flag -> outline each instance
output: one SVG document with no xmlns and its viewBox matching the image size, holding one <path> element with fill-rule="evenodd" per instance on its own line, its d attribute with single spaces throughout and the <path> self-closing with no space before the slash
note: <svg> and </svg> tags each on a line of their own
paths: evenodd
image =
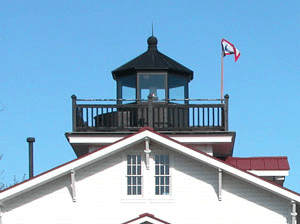
<svg viewBox="0 0 300 224">
<path fill-rule="evenodd" d="M 228 41 L 224 39 L 222 39 L 221 43 L 223 54 L 223 56 L 234 54 L 235 58 L 235 62 L 237 61 L 240 56 L 240 53 L 238 49 L 234 47 L 235 46 Z"/>
</svg>

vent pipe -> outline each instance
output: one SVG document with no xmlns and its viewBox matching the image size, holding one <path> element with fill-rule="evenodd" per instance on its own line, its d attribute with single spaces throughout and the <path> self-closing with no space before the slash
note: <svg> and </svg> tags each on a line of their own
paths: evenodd
<svg viewBox="0 0 300 224">
<path fill-rule="evenodd" d="M 28 136 L 27 141 L 29 144 L 29 178 L 30 180 L 33 176 L 34 175 L 33 170 L 33 142 L 35 142 L 35 138 L 31 137 L 29 137 Z"/>
</svg>

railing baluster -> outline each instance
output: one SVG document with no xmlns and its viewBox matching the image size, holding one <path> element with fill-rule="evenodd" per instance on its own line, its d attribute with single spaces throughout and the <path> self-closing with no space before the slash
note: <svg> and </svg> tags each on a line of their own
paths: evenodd
<svg viewBox="0 0 300 224">
<path fill-rule="evenodd" d="M 94 127 L 94 117 L 93 113 L 94 109 L 92 106 L 91 111 L 91 127 Z"/>
<path fill-rule="evenodd" d="M 217 111 L 217 125 L 219 128 L 220 124 L 220 109 L 218 106 Z"/>
<path fill-rule="evenodd" d="M 104 111 L 103 113 L 104 108 L 102 106 L 101 108 L 101 116 L 102 114 L 101 119 L 101 127 L 104 127 L 104 116 L 103 118 Z"/>
<path fill-rule="evenodd" d="M 208 122 L 207 120 L 207 125 L 209 128 L 210 120 L 210 114 L 209 107 L 207 107 L 207 112 L 208 118 L 207 116 Z"/>
<path fill-rule="evenodd" d="M 88 123 L 89 116 L 88 115 L 88 108 L 89 110 L 88 106 L 86 109 L 86 122 L 87 128 L 89 126 Z"/>
<path fill-rule="evenodd" d="M 198 128 L 200 125 L 200 108 L 198 106 L 197 108 L 198 112 L 197 110 L 198 114 L 198 123 L 197 121 L 198 124 Z"/>
<path fill-rule="evenodd" d="M 213 118 L 213 122 L 212 125 L 214 128 L 215 124 L 215 109 L 216 108 L 212 107 L 213 115 L 212 114 Z"/>
<path fill-rule="evenodd" d="M 205 121 L 204 123 L 205 119 L 205 111 L 203 106 L 202 111 L 202 127 L 206 126 L 205 125 Z"/>
<path fill-rule="evenodd" d="M 195 126 L 195 107 L 192 107 L 192 114 L 193 122 L 192 120 L 193 126 L 194 128 Z"/>
</svg>

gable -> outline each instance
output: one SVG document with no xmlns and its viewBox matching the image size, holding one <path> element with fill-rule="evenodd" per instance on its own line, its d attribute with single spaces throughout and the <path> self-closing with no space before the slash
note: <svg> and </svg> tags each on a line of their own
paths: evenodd
<svg viewBox="0 0 300 224">
<path fill-rule="evenodd" d="M 11 190 L 15 190 L 27 184 L 34 182 L 40 184 L 27 189 L 23 192 L 9 197 L 3 201 L 3 218 L 9 223 L 41 223 L 42 217 L 47 217 L 49 212 L 57 215 L 48 217 L 48 223 L 56 223 L 60 220 L 67 220 L 72 223 L 83 223 L 88 216 L 93 220 L 89 223 L 96 223 L 100 220 L 104 223 L 119 223 L 139 217 L 138 214 L 153 214 L 171 223 L 192 223 L 201 216 L 201 220 L 207 223 L 220 220 L 232 221 L 232 216 L 237 224 L 247 216 L 250 221 L 255 223 L 259 220 L 272 220 L 272 223 L 285 223 L 290 221 L 291 206 L 290 199 L 275 192 L 246 180 L 237 173 L 231 172 L 229 168 L 237 169 L 186 146 L 150 131 L 143 131 L 141 136 L 137 134 L 108 147 L 99 150 L 87 156 L 69 163 L 1 193 L 0 195 Z M 128 156 L 138 155 L 142 155 L 141 159 L 143 187 L 141 195 L 127 195 L 127 178 Z M 169 155 L 168 163 L 157 162 L 162 167 L 167 163 L 170 167 L 170 191 L 166 194 L 156 194 L 155 170 L 157 165 L 155 155 Z M 141 222 L 155 223 L 152 217 L 146 216 Z M 146 167 L 146 153 L 150 149 L 149 168 Z M 72 184 L 72 169 L 75 174 L 75 188 Z M 243 171 L 237 170 L 249 177 L 256 177 Z M 221 189 L 219 180 L 220 168 L 222 180 Z M 220 189 L 222 194 L 221 201 L 219 197 Z M 44 183 L 38 178 L 45 178 Z M 32 219 L 32 213 L 37 214 Z"/>
<path fill-rule="evenodd" d="M 145 143 L 145 139 L 150 139 L 151 143 L 155 143 L 167 148 L 172 151 L 179 153 L 216 169 L 220 169 L 224 172 L 237 177 L 257 186 L 287 199 L 294 200 L 300 203 L 300 195 L 287 189 L 268 182 L 256 176 L 238 169 L 227 164 L 212 157 L 180 143 L 165 136 L 144 128 L 139 132 L 123 139 L 111 145 L 98 150 L 83 157 L 75 160 L 36 177 L 30 180 L 1 192 L 0 197 L 0 201 L 4 201 L 15 196 L 26 192 L 43 184 L 45 184 L 55 179 L 67 174 L 72 170 L 77 170 L 83 167 L 85 167 L 98 161 L 102 161 L 111 155 L 117 154 L 135 145 L 139 144 L 144 145 Z"/>
<path fill-rule="evenodd" d="M 47 217 L 47 223 L 56 223 L 60 220 L 66 220 L 70 223 L 84 223 L 87 216 L 92 220 L 88 223 L 99 223 L 99 219 L 103 223 L 122 223 L 127 220 L 132 220 L 128 223 L 163 223 L 150 216 L 141 217 L 137 214 L 153 213 L 157 217 L 170 223 L 192 223 L 201 216 L 201 220 L 206 223 L 212 223 L 222 219 L 229 221 L 241 222 L 248 215 L 255 224 L 257 220 L 275 220 L 279 223 L 286 223 L 285 220 L 289 220 L 290 206 L 290 200 L 283 200 L 278 196 L 254 186 L 229 174 L 223 174 L 223 201 L 218 201 L 218 170 L 206 164 L 156 143 L 150 144 L 153 165 L 153 156 L 159 153 L 170 155 L 171 177 L 171 195 L 162 195 L 157 198 L 154 192 L 153 175 L 154 167 L 150 166 L 149 175 L 143 172 L 144 183 L 150 186 L 141 197 L 126 197 L 122 192 L 122 188 L 126 190 L 126 155 L 144 153 L 144 144 L 139 143 L 118 153 L 76 170 L 76 202 L 72 202 L 72 194 L 70 174 L 61 177 L 4 203 L 4 217 L 8 223 L 41 223 L 42 217 Z M 48 217 L 49 211 L 55 215 Z M 36 214 L 34 218 L 30 217 L 32 213 Z M 244 209 L 237 212 L 242 205 Z M 140 219 L 133 221 L 135 217 Z"/>
</svg>

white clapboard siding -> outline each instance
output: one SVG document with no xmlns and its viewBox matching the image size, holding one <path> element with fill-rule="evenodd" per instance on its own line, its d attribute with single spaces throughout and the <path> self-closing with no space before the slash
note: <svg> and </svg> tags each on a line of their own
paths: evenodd
<svg viewBox="0 0 300 224">
<path fill-rule="evenodd" d="M 154 214 L 158 218 L 174 224 L 179 223 L 187 224 L 200 223 L 224 224 L 243 223 L 247 224 L 258 223 L 286 224 L 291 222 L 290 218 L 291 208 L 289 201 L 266 191 L 230 175 L 223 173 L 223 182 L 222 201 L 218 201 L 218 170 L 180 154 L 164 148 L 154 143 L 150 145 L 152 157 L 156 153 L 170 154 L 172 187 L 171 196 L 155 197 L 152 192 L 154 188 L 153 177 L 153 159 L 149 171 L 143 166 L 145 188 L 144 197 L 134 200 L 124 197 L 126 189 L 126 162 L 123 157 L 128 153 L 140 153 L 144 156 L 144 144 L 141 144 L 87 166 L 76 171 L 76 202 L 72 201 L 71 174 L 66 175 L 4 203 L 4 209 L 2 217 L 2 224 L 16 224 L 20 223 L 37 224 L 52 224 L 67 223 L 78 224 L 87 223 L 91 224 L 102 223 L 107 224 L 111 223 L 116 224 L 128 221 L 144 213 Z"/>
</svg>

